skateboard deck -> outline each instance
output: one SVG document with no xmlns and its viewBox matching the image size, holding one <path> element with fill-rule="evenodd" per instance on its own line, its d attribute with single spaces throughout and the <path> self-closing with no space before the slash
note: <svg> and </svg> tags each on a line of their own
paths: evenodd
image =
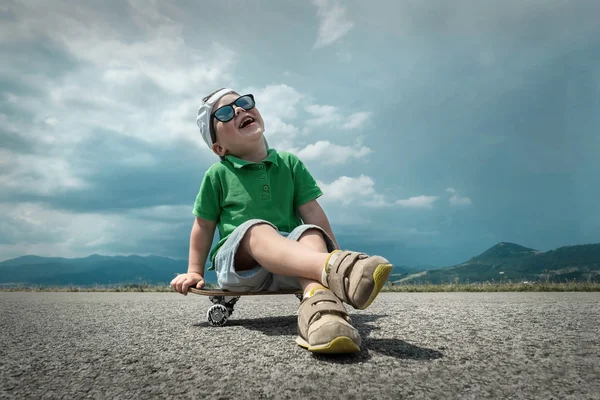
<svg viewBox="0 0 600 400">
<path fill-rule="evenodd" d="M 265 295 L 271 295 L 294 294 L 303 294 L 302 290 L 298 289 L 284 290 L 275 291 L 241 292 L 237 292 L 219 289 L 204 289 L 188 288 L 189 292 L 196 294 L 208 296 L 236 296 Z"/>
<path fill-rule="evenodd" d="M 223 326 L 234 311 L 234 306 L 240 297 L 245 296 L 278 295 L 284 295 L 293 294 L 302 302 L 303 291 L 298 289 L 271 291 L 247 292 L 237 292 L 219 289 L 204 289 L 188 288 L 188 292 L 199 295 L 207 296 L 213 304 L 207 311 L 207 319 L 210 325 L 215 326 Z"/>
</svg>

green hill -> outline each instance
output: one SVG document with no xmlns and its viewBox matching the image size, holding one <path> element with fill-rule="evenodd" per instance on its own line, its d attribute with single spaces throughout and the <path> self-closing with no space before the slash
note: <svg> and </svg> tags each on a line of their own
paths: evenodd
<svg viewBox="0 0 600 400">
<path fill-rule="evenodd" d="M 494 264 L 518 261 L 534 256 L 540 253 L 539 251 L 511 243 L 503 242 L 496 245 L 477 256 L 470 259 L 467 263 L 488 264 Z"/>
<path fill-rule="evenodd" d="M 562 282 L 566 280 L 587 281 L 600 281 L 600 244 L 592 244 L 567 246 L 546 252 L 542 252 L 512 243 L 502 242 L 465 262 L 457 265 L 415 273 L 392 282 L 401 284 L 418 283 L 426 283 L 437 284 L 442 283 L 500 281 L 547 281 Z"/>
</svg>

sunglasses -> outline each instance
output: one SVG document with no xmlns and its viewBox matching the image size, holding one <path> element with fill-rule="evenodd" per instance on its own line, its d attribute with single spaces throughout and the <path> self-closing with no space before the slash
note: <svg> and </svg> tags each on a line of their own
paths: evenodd
<svg viewBox="0 0 600 400">
<path fill-rule="evenodd" d="M 220 107 L 210 115 L 221 122 L 227 122 L 233 119 L 235 115 L 234 105 L 245 110 L 249 110 L 255 107 L 255 102 L 254 97 L 251 93 L 240 97 L 233 102 L 229 104 Z"/>
</svg>

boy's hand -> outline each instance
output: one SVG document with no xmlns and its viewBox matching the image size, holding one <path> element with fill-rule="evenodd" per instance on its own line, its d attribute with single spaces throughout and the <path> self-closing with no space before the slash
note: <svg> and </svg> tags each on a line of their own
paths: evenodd
<svg viewBox="0 0 600 400">
<path fill-rule="evenodd" d="M 203 278 L 200 274 L 194 272 L 190 272 L 192 273 L 181 274 L 172 280 L 170 284 L 173 289 L 178 292 L 182 294 L 187 295 L 189 287 L 194 287 L 200 289 L 205 286 L 205 282 Z"/>
</svg>

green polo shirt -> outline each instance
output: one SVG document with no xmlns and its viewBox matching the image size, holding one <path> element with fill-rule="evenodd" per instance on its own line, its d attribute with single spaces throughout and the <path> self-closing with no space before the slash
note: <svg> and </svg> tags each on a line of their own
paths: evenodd
<svg viewBox="0 0 600 400">
<path fill-rule="evenodd" d="M 208 270 L 213 270 L 215 254 L 236 227 L 251 219 L 262 219 L 270 222 L 282 232 L 289 232 L 303 223 L 297 211 L 298 207 L 321 196 L 323 193 L 312 176 L 298 157 L 288 152 L 278 152 L 274 149 L 269 149 L 267 157 L 261 162 L 249 162 L 229 155 L 209 168 L 205 174 L 195 201 L 193 212 L 195 216 L 212 221 L 216 221 L 220 239 L 209 255 L 211 266 Z"/>
</svg>

